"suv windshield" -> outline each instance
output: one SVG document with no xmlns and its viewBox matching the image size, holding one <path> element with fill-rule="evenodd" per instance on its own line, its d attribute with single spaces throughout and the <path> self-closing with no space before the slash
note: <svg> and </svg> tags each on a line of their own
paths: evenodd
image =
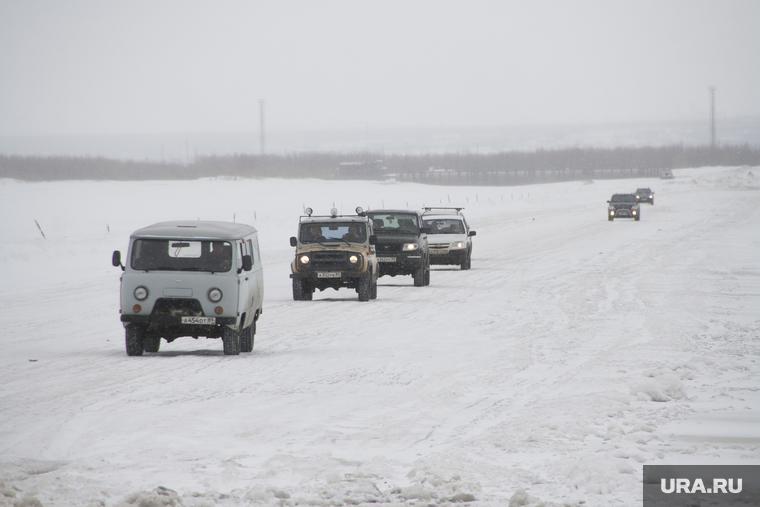
<svg viewBox="0 0 760 507">
<path fill-rule="evenodd" d="M 632 194 L 617 194 L 612 196 L 611 202 L 616 203 L 636 202 L 636 196 Z"/>
<path fill-rule="evenodd" d="M 375 214 L 367 214 L 372 218 L 374 225 L 375 232 L 387 232 L 406 233 L 419 234 L 419 228 L 416 214 L 386 213 L 379 213 Z"/>
<path fill-rule="evenodd" d="M 430 228 L 430 234 L 465 234 L 465 227 L 461 220 L 457 219 L 425 219 L 424 222 L 426 226 Z"/>
<path fill-rule="evenodd" d="M 131 268 L 137 270 L 196 271 L 227 272 L 231 269 L 232 259 L 232 248 L 230 243 L 225 241 L 209 241 L 166 239 L 137 239 L 133 246 L 131 260 Z"/>
<path fill-rule="evenodd" d="M 356 243 L 364 243 L 366 240 L 366 224 L 357 222 L 339 222 L 332 220 L 331 221 L 322 223 L 302 223 L 300 229 L 300 240 L 302 244 L 314 243 L 335 242 L 333 241 Z"/>
</svg>

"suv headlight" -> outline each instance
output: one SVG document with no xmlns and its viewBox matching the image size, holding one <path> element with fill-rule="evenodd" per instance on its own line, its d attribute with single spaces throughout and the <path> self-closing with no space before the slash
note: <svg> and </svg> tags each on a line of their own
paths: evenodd
<svg viewBox="0 0 760 507">
<path fill-rule="evenodd" d="M 217 288 L 213 288 L 209 290 L 208 295 L 209 300 L 216 303 L 217 302 L 221 300 L 223 296 L 223 294 L 221 290 Z"/>
<path fill-rule="evenodd" d="M 418 249 L 419 245 L 415 243 L 407 243 L 403 245 L 402 250 L 402 251 L 406 252 L 410 251 L 414 251 Z"/>
<path fill-rule="evenodd" d="M 460 249 L 465 248 L 466 245 L 465 242 L 456 242 L 451 244 L 451 248 L 454 249 Z"/>
<path fill-rule="evenodd" d="M 135 299 L 141 301 L 145 300 L 148 296 L 148 290 L 146 287 L 142 286 L 138 286 L 134 291 L 134 295 Z"/>
</svg>

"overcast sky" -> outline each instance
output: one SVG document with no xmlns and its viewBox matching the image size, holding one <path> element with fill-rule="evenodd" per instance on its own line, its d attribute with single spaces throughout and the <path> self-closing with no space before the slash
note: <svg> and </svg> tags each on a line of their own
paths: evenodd
<svg viewBox="0 0 760 507">
<path fill-rule="evenodd" d="M 106 134 L 259 131 L 259 100 L 265 100 L 267 129 L 516 126 L 709 118 L 709 86 L 717 86 L 716 103 L 720 117 L 760 116 L 760 0 L 554 1 L 461 0 L 304 1 L 107 1 L 0 0 L 0 135 Z"/>
</svg>

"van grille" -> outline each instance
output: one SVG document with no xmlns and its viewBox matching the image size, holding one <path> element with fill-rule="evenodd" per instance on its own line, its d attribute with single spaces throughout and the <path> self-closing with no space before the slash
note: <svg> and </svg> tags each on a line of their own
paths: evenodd
<svg viewBox="0 0 760 507">
<path fill-rule="evenodd" d="M 166 316 L 204 316 L 201 304 L 197 299 L 177 298 L 157 298 L 151 315 Z"/>
</svg>

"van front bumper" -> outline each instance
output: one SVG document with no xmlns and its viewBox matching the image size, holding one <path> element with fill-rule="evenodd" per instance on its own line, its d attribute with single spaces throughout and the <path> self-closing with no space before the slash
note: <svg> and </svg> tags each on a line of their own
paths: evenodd
<svg viewBox="0 0 760 507">
<path fill-rule="evenodd" d="M 148 315 L 122 314 L 121 317 L 121 321 L 125 323 L 151 324 L 166 325 L 183 325 L 190 326 L 194 324 L 183 324 L 181 316 Z M 235 325 L 237 320 L 236 317 L 215 317 L 215 325 Z"/>
</svg>

